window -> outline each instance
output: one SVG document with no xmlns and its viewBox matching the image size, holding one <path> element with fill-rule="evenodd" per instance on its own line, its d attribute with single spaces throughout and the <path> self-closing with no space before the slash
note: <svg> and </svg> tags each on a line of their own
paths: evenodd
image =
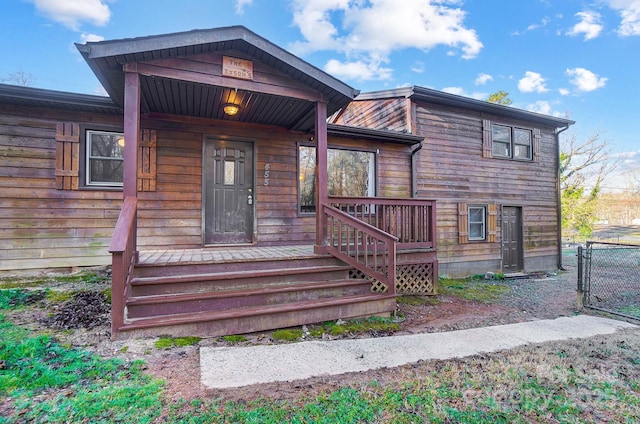
<svg viewBox="0 0 640 424">
<path fill-rule="evenodd" d="M 498 227 L 497 223 L 498 205 L 494 203 L 484 204 L 476 204 L 458 203 L 458 244 L 464 244 L 474 242 L 484 242 L 493 243 L 498 240 Z"/>
<path fill-rule="evenodd" d="M 123 186 L 123 168 L 124 138 L 122 133 L 89 130 L 86 133 L 86 185 L 91 186 Z"/>
<path fill-rule="evenodd" d="M 491 127 L 492 145 L 492 149 L 493 157 L 510 158 L 525 160 L 532 160 L 532 131 L 530 130 L 493 124 Z"/>
<path fill-rule="evenodd" d="M 468 206 L 468 237 L 469 241 L 484 241 L 486 238 L 486 206 Z"/>
<path fill-rule="evenodd" d="M 328 194 L 335 196 L 368 197 L 375 197 L 375 163 L 375 153 L 371 152 L 339 149 L 328 149 Z M 299 147 L 299 212 L 304 213 L 315 213 L 316 209 L 315 175 L 316 155 L 315 146 L 300 146 Z"/>
</svg>

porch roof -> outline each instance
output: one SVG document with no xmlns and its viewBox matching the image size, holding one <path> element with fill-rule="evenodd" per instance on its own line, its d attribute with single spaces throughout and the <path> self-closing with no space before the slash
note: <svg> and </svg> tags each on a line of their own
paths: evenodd
<svg viewBox="0 0 640 424">
<path fill-rule="evenodd" d="M 358 139 L 373 140 L 397 144 L 413 145 L 418 144 L 424 141 L 424 136 L 417 135 L 410 133 L 401 132 L 381 129 L 372 129 L 361 127 L 348 126 L 329 123 L 327 126 L 327 134 L 335 136 L 346 137 Z"/>
<path fill-rule="evenodd" d="M 117 106 L 124 107 L 124 66 L 129 64 L 179 58 L 212 53 L 233 55 L 237 57 L 261 62 L 280 74 L 318 94 L 327 100 L 327 111 L 330 115 L 347 104 L 360 92 L 240 25 L 222 28 L 208 29 L 127 39 L 76 44 L 78 49 Z M 161 113 L 238 121 L 280 126 L 293 130 L 308 131 L 314 128 L 315 102 L 304 99 L 235 89 L 235 95 L 240 96 L 243 107 L 237 115 L 230 117 L 220 112 L 232 87 L 184 81 L 163 77 L 142 76 L 141 87 L 141 113 Z"/>
</svg>

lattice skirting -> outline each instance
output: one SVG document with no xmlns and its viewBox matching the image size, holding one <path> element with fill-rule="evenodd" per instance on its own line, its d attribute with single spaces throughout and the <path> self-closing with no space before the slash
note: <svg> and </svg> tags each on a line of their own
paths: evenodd
<svg viewBox="0 0 640 424">
<path fill-rule="evenodd" d="M 396 294 L 426 295 L 436 295 L 436 278 L 434 275 L 434 267 L 432 263 L 422 263 L 420 264 L 409 264 L 397 265 L 396 270 Z M 383 293 L 387 291 L 387 286 L 380 282 L 364 275 L 360 270 L 352 270 L 349 274 L 349 278 L 366 279 L 372 281 L 372 291 L 378 293 Z"/>
</svg>

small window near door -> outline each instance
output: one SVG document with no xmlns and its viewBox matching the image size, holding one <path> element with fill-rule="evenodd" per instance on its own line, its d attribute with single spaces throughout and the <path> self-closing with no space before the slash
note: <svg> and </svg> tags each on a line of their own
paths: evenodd
<svg viewBox="0 0 640 424">
<path fill-rule="evenodd" d="M 469 241 L 482 241 L 486 240 L 486 213 L 487 209 L 486 206 L 480 206 L 470 205 L 468 208 L 468 237 Z"/>
<path fill-rule="evenodd" d="M 374 197 L 376 192 L 375 188 L 376 182 L 376 156 L 374 152 L 339 149 L 328 149 L 327 155 L 328 185 L 327 189 L 329 195 L 336 196 L 361 197 Z M 316 155 L 315 146 L 300 146 L 299 147 L 299 213 L 315 213 L 316 209 L 315 175 Z"/>
<path fill-rule="evenodd" d="M 106 186 L 121 187 L 123 183 L 124 143 L 124 137 L 122 133 L 99 131 L 90 130 L 86 132 L 86 185 L 91 186 Z"/>
</svg>

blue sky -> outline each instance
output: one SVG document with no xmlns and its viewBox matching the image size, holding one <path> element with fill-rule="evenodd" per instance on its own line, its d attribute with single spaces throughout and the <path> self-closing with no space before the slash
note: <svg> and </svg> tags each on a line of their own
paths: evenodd
<svg viewBox="0 0 640 424">
<path fill-rule="evenodd" d="M 125 38 L 241 24 L 363 92 L 411 85 L 418 85 L 481 99 L 498 90 L 508 91 L 514 107 L 570 118 L 578 123 L 567 132 L 582 139 L 597 133 L 608 142 L 621 161 L 618 172 L 640 173 L 640 0 L 237 0 L 3 0 L 0 9 L 0 80 L 9 84 L 17 73 L 27 76 L 34 87 L 82 93 L 101 94 L 99 83 L 78 53 L 73 43 Z M 613 185 L 625 184 L 619 177 Z"/>
</svg>

